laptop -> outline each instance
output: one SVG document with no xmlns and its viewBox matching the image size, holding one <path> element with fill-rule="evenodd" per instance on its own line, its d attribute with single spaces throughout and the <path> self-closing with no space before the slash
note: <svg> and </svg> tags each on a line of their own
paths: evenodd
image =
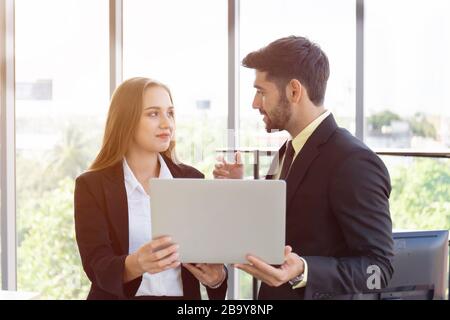
<svg viewBox="0 0 450 320">
<path fill-rule="evenodd" d="M 246 255 L 251 254 L 270 264 L 280 264 L 284 262 L 286 199 L 286 182 L 281 180 L 237 180 L 171 179 L 152 179 L 150 183 L 151 225 L 153 239 L 165 235 L 171 236 L 174 242 L 179 244 L 180 261 L 184 263 L 247 263 Z"/>
</svg>

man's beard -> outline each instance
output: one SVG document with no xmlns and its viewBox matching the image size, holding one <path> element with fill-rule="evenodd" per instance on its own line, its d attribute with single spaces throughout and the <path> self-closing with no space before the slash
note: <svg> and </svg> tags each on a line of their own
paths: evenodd
<svg viewBox="0 0 450 320">
<path fill-rule="evenodd" d="M 292 113 L 289 104 L 289 102 L 285 96 L 281 96 L 277 104 L 278 106 L 271 110 L 270 114 L 268 113 L 265 114 L 267 118 L 266 125 L 266 130 L 268 133 L 273 132 L 281 131 L 286 129 L 287 124 L 291 117 Z"/>
</svg>

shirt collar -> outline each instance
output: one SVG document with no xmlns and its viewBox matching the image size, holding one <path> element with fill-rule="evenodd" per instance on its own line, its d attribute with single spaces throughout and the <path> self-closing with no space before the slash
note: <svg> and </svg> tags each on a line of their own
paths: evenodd
<svg viewBox="0 0 450 320">
<path fill-rule="evenodd" d="M 159 178 L 162 179 L 172 179 L 173 177 L 166 163 L 160 154 L 158 154 L 158 157 L 160 165 L 160 171 Z"/>
<path fill-rule="evenodd" d="M 135 176 L 128 164 L 125 157 L 123 159 L 123 163 L 124 177 L 127 193 L 131 194 L 133 192 L 137 189 L 144 193 L 145 191 L 140 183 Z M 162 179 L 172 179 L 173 177 L 166 163 L 160 154 L 158 154 L 158 161 L 160 165 L 160 169 L 159 178 Z"/>
<path fill-rule="evenodd" d="M 313 121 L 299 133 L 296 137 L 292 139 L 292 144 L 295 152 L 295 156 L 297 156 L 309 138 L 317 128 L 323 121 L 323 120 L 331 114 L 331 111 L 327 110 L 326 109 L 324 113 L 323 113 Z"/>
</svg>

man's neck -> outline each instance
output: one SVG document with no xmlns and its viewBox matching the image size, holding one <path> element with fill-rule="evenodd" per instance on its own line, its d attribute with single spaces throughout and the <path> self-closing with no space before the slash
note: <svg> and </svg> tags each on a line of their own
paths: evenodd
<svg viewBox="0 0 450 320">
<path fill-rule="evenodd" d="M 318 107 L 314 105 L 307 105 L 309 106 L 300 107 L 298 114 L 294 115 L 293 116 L 289 125 L 289 127 L 285 129 L 290 133 L 291 137 L 294 138 L 303 131 L 306 127 L 320 116 L 326 111 L 325 107 L 323 106 Z"/>
</svg>

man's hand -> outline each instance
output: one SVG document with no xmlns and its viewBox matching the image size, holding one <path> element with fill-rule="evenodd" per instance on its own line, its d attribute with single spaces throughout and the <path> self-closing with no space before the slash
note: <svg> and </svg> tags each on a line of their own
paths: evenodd
<svg viewBox="0 0 450 320">
<path fill-rule="evenodd" d="M 235 267 L 246 272 L 270 286 L 273 287 L 278 287 L 280 286 L 304 272 L 304 263 L 298 255 L 292 252 L 292 248 L 289 246 L 285 246 L 285 261 L 278 269 L 253 256 L 249 255 L 246 257 L 250 264 L 234 264 Z"/>
<path fill-rule="evenodd" d="M 219 162 L 215 165 L 215 169 L 213 171 L 213 176 L 217 179 L 243 179 L 244 173 L 244 166 L 242 163 L 241 156 L 240 152 L 235 152 L 235 159 L 234 163 L 229 163 L 225 160 L 223 156 L 219 156 Z"/>
</svg>

